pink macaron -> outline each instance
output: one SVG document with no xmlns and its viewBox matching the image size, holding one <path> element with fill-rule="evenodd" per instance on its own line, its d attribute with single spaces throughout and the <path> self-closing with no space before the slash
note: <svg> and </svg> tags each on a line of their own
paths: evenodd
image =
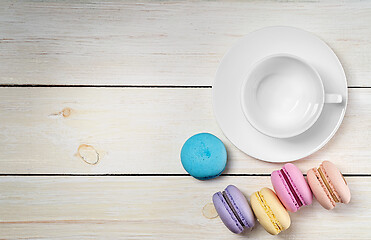
<svg viewBox="0 0 371 240">
<path fill-rule="evenodd" d="M 300 209 L 300 207 L 311 204 L 313 196 L 311 191 L 301 171 L 293 164 L 287 163 L 279 170 L 273 171 L 271 175 L 271 181 L 275 191 L 277 195 L 281 201 L 288 211 L 295 212 Z"/>
<path fill-rule="evenodd" d="M 318 168 L 313 168 L 307 171 L 307 176 L 308 182 L 311 189 L 317 200 L 325 209 L 329 210 L 333 209 L 336 205 L 336 203 L 344 203 L 346 204 L 350 202 L 351 196 L 350 190 L 342 174 L 334 164 L 328 161 L 324 161 Z"/>
</svg>

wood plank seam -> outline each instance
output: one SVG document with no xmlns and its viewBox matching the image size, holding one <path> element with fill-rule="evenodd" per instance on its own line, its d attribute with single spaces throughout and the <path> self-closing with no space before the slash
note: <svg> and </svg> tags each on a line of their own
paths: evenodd
<svg viewBox="0 0 371 240">
<path fill-rule="evenodd" d="M 212 86 L 210 85 L 199 85 L 201 86 L 193 85 L 90 85 L 84 84 L 86 85 L 76 84 L 77 85 L 71 84 L 65 84 L 67 85 L 59 84 L 50 85 L 48 84 L 0 84 L 1 89 L 2 88 L 33 88 L 31 87 L 40 88 L 46 87 L 44 88 L 212 88 Z M 348 86 L 348 89 L 357 89 L 362 88 L 366 89 L 371 88 L 371 86 Z"/>
<path fill-rule="evenodd" d="M 39 174 L 35 173 L 29 174 L 13 174 L 9 173 L 11 174 L 0 174 L 0 177 L 5 177 L 7 176 L 12 177 L 17 176 L 21 177 L 26 176 L 36 176 L 34 177 L 41 176 L 56 176 L 85 177 L 102 176 L 100 177 L 108 176 L 112 176 L 133 177 L 172 177 L 187 176 L 191 176 L 188 174 L 165 174 L 167 173 L 159 174 L 154 173 L 144 174 L 139 174 L 141 173 L 135 174 L 114 174 L 116 173 L 110 174 L 57 174 L 59 173 L 52 174 L 54 173 L 46 174 Z M 220 176 L 244 177 L 250 177 L 254 176 L 261 177 L 268 177 L 271 175 L 269 174 L 241 174 L 235 173 L 237 174 L 221 174 Z M 371 174 L 343 174 L 343 176 L 348 177 L 371 177 Z M 303 173 L 304 176 L 306 176 L 306 173 Z"/>
</svg>

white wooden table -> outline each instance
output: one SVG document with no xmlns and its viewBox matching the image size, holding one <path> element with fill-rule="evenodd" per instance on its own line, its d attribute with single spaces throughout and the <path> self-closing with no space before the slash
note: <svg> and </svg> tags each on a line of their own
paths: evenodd
<svg viewBox="0 0 371 240">
<path fill-rule="evenodd" d="M 264 1 L 146 1 L 139 3 L 132 1 L 20 1 L 0 1 L 0 239 L 92 239 L 96 238 L 119 239 L 321 239 L 370 239 L 371 205 L 371 5 L 371 1 L 292 1 L 286 2 Z M 347 75 L 349 87 L 349 105 L 343 124 L 333 139 L 321 150 L 309 157 L 295 162 L 303 172 L 325 160 L 333 160 L 345 175 L 353 194 L 351 203 L 327 212 L 316 202 L 292 215 L 292 227 L 276 237 L 268 235 L 259 224 L 249 235 L 241 237 L 230 233 L 222 224 L 219 218 L 210 219 L 202 213 L 203 206 L 211 202 L 212 194 L 232 183 L 240 187 L 247 196 L 264 186 L 271 187 L 269 173 L 283 165 L 263 162 L 253 159 L 239 151 L 224 136 L 214 120 L 211 103 L 211 84 L 220 59 L 236 40 L 254 30 L 271 25 L 287 25 L 301 28 L 316 34 L 330 45 L 341 60 Z M 221 138 L 228 148 L 229 160 L 225 173 L 215 180 L 198 181 L 185 174 L 179 159 L 180 148 L 188 137 L 199 132 L 210 132 Z"/>
</svg>

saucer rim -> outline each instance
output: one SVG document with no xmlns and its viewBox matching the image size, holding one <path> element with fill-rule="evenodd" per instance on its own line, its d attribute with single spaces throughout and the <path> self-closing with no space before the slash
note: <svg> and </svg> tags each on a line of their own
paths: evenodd
<svg viewBox="0 0 371 240">
<path fill-rule="evenodd" d="M 267 162 L 279 163 L 286 162 L 290 162 L 305 158 L 311 155 L 319 150 L 327 144 L 333 137 L 340 127 L 345 115 L 347 109 L 348 101 L 348 90 L 347 78 L 343 66 L 340 61 L 338 57 L 328 44 L 314 34 L 305 30 L 299 28 L 288 26 L 269 26 L 251 32 L 236 41 L 228 50 L 224 55 L 220 61 L 217 69 L 215 75 L 212 87 L 212 101 L 214 116 L 219 127 L 223 133 L 226 138 L 237 148 L 244 153 L 253 158 Z M 325 138 L 321 140 L 319 144 L 314 148 L 310 151 L 304 152 L 297 157 L 285 158 L 286 159 L 279 158 L 271 159 L 267 159 L 257 156 L 253 153 L 249 153 L 241 148 L 227 135 L 223 129 L 223 125 L 220 120 L 220 119 L 216 110 L 216 92 L 215 87 L 217 79 L 223 63 L 234 48 L 247 38 L 253 35 L 258 32 L 263 31 L 267 31 L 274 30 L 280 28 L 286 30 L 293 31 L 304 33 L 310 35 L 315 39 L 323 44 L 326 48 L 329 53 L 333 55 L 336 62 L 340 67 L 341 74 L 343 77 L 342 81 L 345 86 L 345 91 L 340 94 L 344 94 L 343 100 L 344 104 L 340 115 L 330 134 Z M 272 138 L 264 134 L 259 131 L 249 123 L 252 128 L 257 134 Z M 288 138 L 274 138 L 278 141 L 281 141 Z M 324 107 L 320 115 L 326 110 Z M 243 111 L 241 107 L 240 106 L 240 111 Z M 298 135 L 293 137 L 301 136 L 301 134 Z M 259 62 L 259 59 L 255 60 Z M 298 54 L 297 56 L 301 58 Z M 252 65 L 254 65 L 255 61 Z"/>
</svg>

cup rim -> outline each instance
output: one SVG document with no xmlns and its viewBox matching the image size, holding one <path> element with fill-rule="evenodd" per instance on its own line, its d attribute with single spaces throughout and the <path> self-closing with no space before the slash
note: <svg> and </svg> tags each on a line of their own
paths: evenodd
<svg viewBox="0 0 371 240">
<path fill-rule="evenodd" d="M 250 124 L 254 128 L 261 133 L 269 137 L 278 138 L 289 138 L 297 136 L 305 132 L 314 125 L 317 121 L 322 112 L 325 100 L 325 92 L 323 82 L 321 77 L 317 70 L 310 64 L 305 60 L 295 55 L 290 54 L 286 53 L 280 53 L 268 55 L 262 58 L 253 64 L 248 70 L 245 76 L 240 89 L 240 103 L 245 117 Z M 321 92 L 322 99 L 318 110 L 317 111 L 316 115 L 309 124 L 302 128 L 289 134 L 275 134 L 260 128 L 250 115 L 247 110 L 246 101 L 244 101 L 246 95 L 244 90 L 248 81 L 255 68 L 267 60 L 278 57 L 286 57 L 294 59 L 301 62 L 307 67 L 315 74 L 318 81 L 320 85 L 322 91 Z"/>
</svg>

